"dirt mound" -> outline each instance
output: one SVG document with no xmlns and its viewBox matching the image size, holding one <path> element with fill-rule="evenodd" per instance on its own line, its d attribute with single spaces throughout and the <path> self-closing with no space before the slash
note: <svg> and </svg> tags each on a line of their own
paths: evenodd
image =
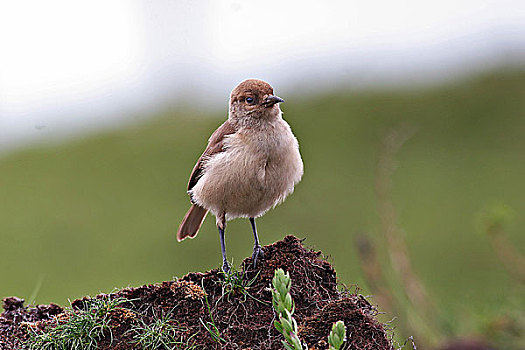
<svg viewBox="0 0 525 350">
<path fill-rule="evenodd" d="M 265 259 L 261 260 L 257 269 L 253 269 L 251 258 L 245 258 L 236 279 L 228 279 L 216 269 L 203 273 L 191 273 L 177 280 L 121 290 L 115 293 L 98 295 L 94 298 L 85 298 L 73 301 L 72 306 L 75 313 L 80 313 L 96 300 L 120 300 L 118 306 L 107 312 L 107 325 L 97 339 L 98 349 L 141 349 L 139 333 L 147 326 L 164 319 L 174 339 L 184 344 L 181 348 L 210 349 L 282 349 L 282 336 L 273 328 L 274 312 L 272 306 L 271 282 L 275 269 L 280 268 L 290 273 L 292 281 L 291 294 L 295 302 L 296 310 L 294 316 L 299 326 L 299 336 L 312 349 L 328 349 L 327 338 L 333 322 L 343 320 L 347 328 L 348 340 L 345 349 L 394 349 L 383 325 L 377 322 L 375 308 L 360 295 L 338 288 L 335 271 L 328 261 L 322 260 L 321 253 L 307 249 L 297 237 L 287 236 L 283 240 L 264 247 Z M 32 334 L 51 329 L 70 320 L 72 312 L 53 304 L 24 307 L 21 298 L 4 298 L 4 312 L 0 316 L 0 349 L 18 349 Z"/>
</svg>

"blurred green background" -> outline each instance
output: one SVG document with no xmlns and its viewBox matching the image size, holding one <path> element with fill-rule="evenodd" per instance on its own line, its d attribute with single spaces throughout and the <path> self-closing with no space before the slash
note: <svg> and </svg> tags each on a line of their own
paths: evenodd
<svg viewBox="0 0 525 350">
<path fill-rule="evenodd" d="M 392 199 L 398 214 L 398 224 L 404 230 L 414 270 L 426 287 L 452 335 L 483 333 L 495 317 L 525 309 L 524 286 L 512 278 L 497 257 L 485 234 L 475 227 L 480 211 L 494 203 L 504 203 L 515 212 L 514 219 L 505 226 L 507 237 L 518 252 L 525 255 L 525 136 L 525 75 L 523 71 L 502 69 L 464 80 L 426 88 L 343 91 L 303 96 L 284 96 L 284 116 L 298 137 L 305 166 L 305 176 L 289 199 L 257 221 L 262 243 L 269 244 L 289 234 L 306 237 L 306 245 L 322 250 L 335 265 L 340 281 L 348 285 L 358 284 L 363 294 L 372 294 L 363 278 L 355 242 L 357 234 L 366 233 L 378 247 L 378 255 L 388 275 L 388 258 L 380 225 L 375 187 L 379 151 L 385 133 L 402 125 L 413 127 L 415 132 L 400 150 L 395 159 L 397 167 L 392 179 Z M 185 109 L 171 109 L 131 126 L 56 144 L 38 144 L 3 155 L 0 159 L 0 266 L 0 297 L 16 295 L 31 302 L 67 304 L 67 300 L 124 287 L 159 282 L 194 271 L 202 271 L 219 267 L 221 262 L 219 242 L 213 217 L 208 217 L 196 239 L 177 243 L 175 232 L 189 204 L 185 189 L 193 165 L 205 147 L 207 138 L 226 117 L 226 106 L 211 113 Z M 252 252 L 252 237 L 248 220 L 231 221 L 227 230 L 228 257 L 237 264 Z"/>
</svg>

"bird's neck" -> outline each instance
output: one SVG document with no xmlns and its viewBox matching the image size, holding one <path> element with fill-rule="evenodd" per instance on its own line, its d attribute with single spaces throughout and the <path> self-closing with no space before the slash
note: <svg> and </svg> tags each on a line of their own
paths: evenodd
<svg viewBox="0 0 525 350">
<path fill-rule="evenodd" d="M 238 128 L 265 128 L 269 125 L 274 123 L 281 119 L 282 119 L 282 113 L 279 108 L 275 108 L 275 109 L 259 111 L 256 110 L 240 115 L 236 113 L 230 113 L 228 118 L 231 124 Z"/>
</svg>

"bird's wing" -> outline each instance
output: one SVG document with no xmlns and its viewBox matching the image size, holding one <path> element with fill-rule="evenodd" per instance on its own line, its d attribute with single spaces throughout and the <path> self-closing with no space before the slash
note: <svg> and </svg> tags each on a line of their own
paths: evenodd
<svg viewBox="0 0 525 350">
<path fill-rule="evenodd" d="M 195 185 L 201 176 L 203 171 L 205 162 L 213 155 L 223 151 L 224 142 L 225 136 L 232 134 L 236 132 L 236 128 L 227 120 L 212 134 L 209 140 L 207 147 L 199 159 L 194 167 L 188 183 L 188 191 L 190 191 Z"/>
</svg>

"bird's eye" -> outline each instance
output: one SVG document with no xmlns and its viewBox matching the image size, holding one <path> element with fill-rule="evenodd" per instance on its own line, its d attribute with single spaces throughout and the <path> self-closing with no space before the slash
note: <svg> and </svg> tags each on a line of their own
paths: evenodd
<svg viewBox="0 0 525 350">
<path fill-rule="evenodd" d="M 248 104 L 252 104 L 254 103 L 254 99 L 251 97 L 247 97 L 245 100 Z"/>
</svg>

